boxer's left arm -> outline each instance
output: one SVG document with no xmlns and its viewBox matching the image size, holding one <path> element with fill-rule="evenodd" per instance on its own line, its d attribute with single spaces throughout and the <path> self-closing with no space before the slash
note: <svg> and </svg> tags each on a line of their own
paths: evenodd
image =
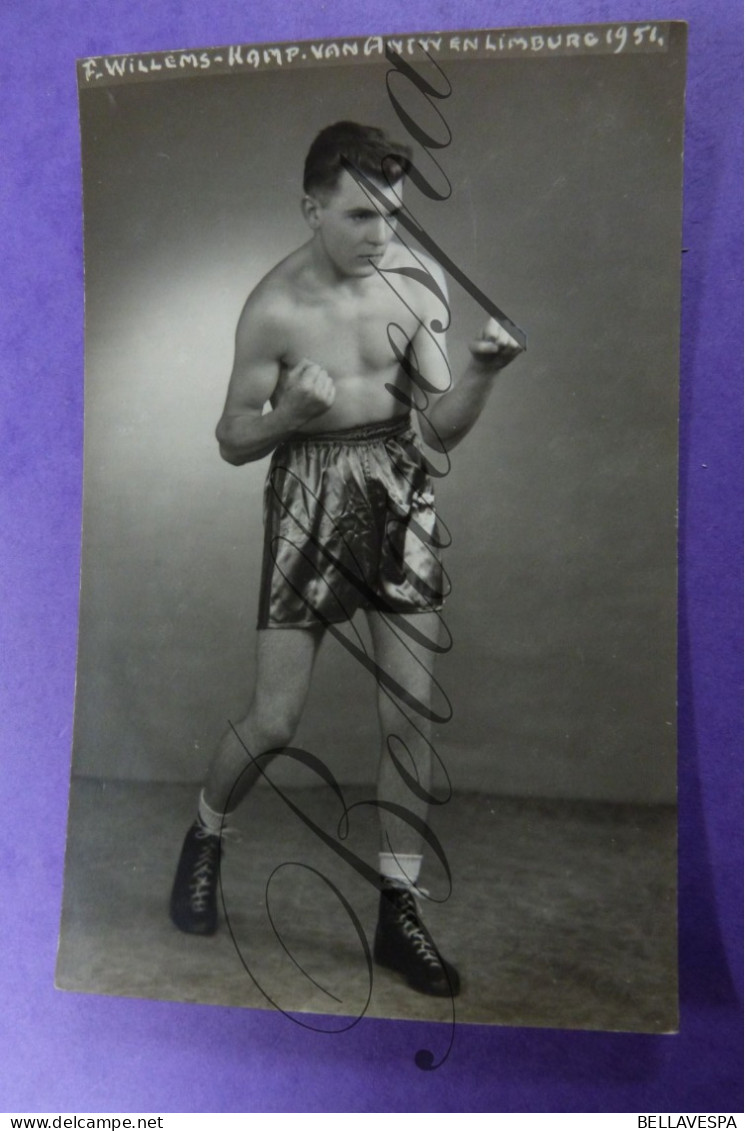
<svg viewBox="0 0 746 1131">
<path fill-rule="evenodd" d="M 481 414 L 498 374 L 524 350 L 494 318 L 488 319 L 479 336 L 469 343 L 470 359 L 459 380 L 453 383 L 448 365 L 444 332 L 437 333 L 431 328 L 434 320 L 444 326 L 449 319 L 435 296 L 429 292 L 423 303 L 420 327 L 412 340 L 412 350 L 417 370 L 428 383 L 424 385 L 430 402 L 427 411 L 420 416 L 422 435 L 427 444 L 438 450 L 450 450 L 469 432 Z M 447 302 L 446 280 L 440 268 L 433 264 L 429 268 L 437 280 L 440 291 Z"/>
</svg>

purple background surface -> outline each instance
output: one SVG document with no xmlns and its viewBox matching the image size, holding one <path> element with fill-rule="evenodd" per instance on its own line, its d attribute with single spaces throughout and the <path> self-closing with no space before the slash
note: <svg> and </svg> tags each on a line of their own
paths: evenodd
<svg viewBox="0 0 746 1131">
<path fill-rule="evenodd" d="M 234 0 L 167 0 L 150 6 L 118 0 L 7 0 L 0 11 L 2 106 L 3 301 L 1 306 L 4 413 L 2 452 L 4 546 L 0 572 L 8 645 L 3 660 L 3 774 L 0 1110 L 37 1112 L 225 1111 L 690 1112 L 742 1110 L 741 991 L 742 819 L 741 648 L 742 354 L 742 8 L 738 0 L 502 2 L 357 0 L 262 10 Z M 643 19 L 690 21 L 683 256 L 680 693 L 681 921 L 682 1018 L 680 1035 L 670 1037 L 459 1027 L 450 1057 L 435 1072 L 422 1072 L 413 1061 L 419 1047 L 445 1053 L 449 1033 L 436 1026 L 366 1020 L 342 1037 L 308 1033 L 278 1014 L 58 993 L 52 986 L 63 864 L 75 670 L 82 464 L 82 268 L 79 149 L 74 59 L 86 55 L 339 35 Z"/>
</svg>

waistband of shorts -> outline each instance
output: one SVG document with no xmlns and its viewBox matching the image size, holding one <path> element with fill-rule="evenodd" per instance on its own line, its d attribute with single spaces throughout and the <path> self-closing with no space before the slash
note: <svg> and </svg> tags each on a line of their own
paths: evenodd
<svg viewBox="0 0 746 1131">
<path fill-rule="evenodd" d="M 327 444 L 338 443 L 350 445 L 374 443 L 390 439 L 402 434 L 412 428 L 411 417 L 408 413 L 389 420 L 360 425 L 350 428 L 321 433 L 296 433 L 286 442 L 294 444 L 299 443 L 306 445 Z"/>
</svg>

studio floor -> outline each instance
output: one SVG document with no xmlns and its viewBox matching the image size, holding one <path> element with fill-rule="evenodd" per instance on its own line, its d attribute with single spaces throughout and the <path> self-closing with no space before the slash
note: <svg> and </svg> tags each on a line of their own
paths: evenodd
<svg viewBox="0 0 746 1131">
<path fill-rule="evenodd" d="M 183 835 L 193 818 L 197 787 L 180 784 L 113 782 L 80 777 L 72 782 L 62 924 L 56 983 L 62 990 L 282 1010 L 317 1028 L 342 1029 L 359 1015 L 450 1022 L 469 1023 L 652 1032 L 671 1032 L 677 1027 L 675 811 L 671 808 L 506 798 L 458 793 L 432 819 L 452 872 L 451 895 L 442 869 L 429 854 L 421 881 L 436 902 L 425 901 L 422 914 L 442 952 L 461 969 L 463 990 L 454 1003 L 411 991 L 396 974 L 369 964 L 354 921 L 358 921 L 372 948 L 377 902 L 376 891 L 296 814 L 302 813 L 335 841 L 341 809 L 329 790 L 319 787 L 285 790 L 285 801 L 266 785 L 255 790 L 233 820 L 240 838 L 226 844 L 221 878 L 224 904 L 219 932 L 211 938 L 184 936 L 170 923 L 167 912 L 170 886 Z M 354 808 L 344 848 L 373 864 L 378 843 L 373 807 Z M 360 787 L 344 792 L 347 805 L 372 796 Z M 334 888 L 350 903 L 348 913 Z"/>
</svg>

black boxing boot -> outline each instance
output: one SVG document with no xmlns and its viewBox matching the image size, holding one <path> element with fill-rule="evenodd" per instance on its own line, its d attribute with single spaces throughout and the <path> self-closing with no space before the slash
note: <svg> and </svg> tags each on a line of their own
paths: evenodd
<svg viewBox="0 0 746 1131">
<path fill-rule="evenodd" d="M 209 832 L 198 819 L 188 831 L 184 841 L 171 894 L 170 915 L 172 922 L 183 932 L 201 935 L 213 935 L 217 928 L 217 891 L 221 846 L 221 838 Z"/>
<path fill-rule="evenodd" d="M 374 958 L 377 963 L 402 975 L 410 987 L 420 992 L 436 996 L 456 997 L 460 990 L 460 977 L 455 967 L 440 955 L 429 933 L 420 920 L 414 893 L 405 885 L 385 884 L 380 893 L 379 915 L 374 944 Z"/>
</svg>

